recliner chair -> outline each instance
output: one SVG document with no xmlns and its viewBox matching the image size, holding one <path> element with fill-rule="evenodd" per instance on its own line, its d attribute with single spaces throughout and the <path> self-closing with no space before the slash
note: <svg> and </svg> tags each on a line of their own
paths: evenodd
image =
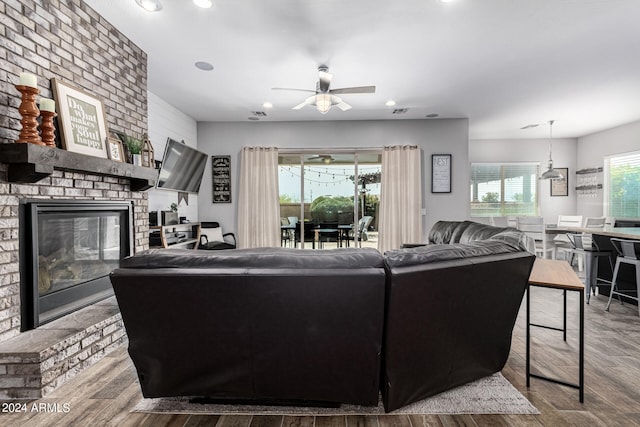
<svg viewBox="0 0 640 427">
<path fill-rule="evenodd" d="M 217 250 L 236 249 L 236 239 L 234 233 L 222 233 L 222 230 L 218 222 L 201 222 L 201 226 L 200 239 L 198 249 L 205 250 Z"/>
</svg>

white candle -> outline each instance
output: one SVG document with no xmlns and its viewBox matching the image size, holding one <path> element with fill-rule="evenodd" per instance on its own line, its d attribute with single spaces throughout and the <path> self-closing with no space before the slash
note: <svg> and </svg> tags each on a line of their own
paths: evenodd
<svg viewBox="0 0 640 427">
<path fill-rule="evenodd" d="M 43 98 L 40 101 L 40 110 L 43 111 L 55 112 L 55 102 L 53 99 Z"/>
<path fill-rule="evenodd" d="M 20 81 L 20 85 L 33 87 L 36 88 L 37 86 L 37 78 L 34 74 L 23 72 L 19 74 Z"/>
</svg>

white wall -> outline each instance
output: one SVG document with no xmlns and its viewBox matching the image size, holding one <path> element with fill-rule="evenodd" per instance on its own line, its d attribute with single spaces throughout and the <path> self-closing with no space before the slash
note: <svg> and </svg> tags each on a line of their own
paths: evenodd
<svg viewBox="0 0 640 427">
<path fill-rule="evenodd" d="M 568 196 L 550 196 L 550 181 L 543 180 L 539 181 L 539 193 L 540 213 L 545 219 L 545 223 L 556 223 L 558 215 L 575 215 L 577 211 L 577 206 L 575 186 L 576 182 L 576 166 L 577 140 L 572 138 L 564 139 L 553 139 L 552 157 L 556 168 L 569 167 L 568 185 L 569 189 Z M 541 173 L 548 168 L 549 146 L 549 139 L 514 139 L 512 140 L 471 140 L 469 146 L 469 162 L 540 162 Z"/>
<path fill-rule="evenodd" d="M 149 137 L 154 149 L 155 160 L 162 160 L 166 143 L 168 137 L 178 141 L 184 140 L 187 145 L 197 148 L 197 124 L 195 120 L 180 111 L 152 93 L 148 91 L 148 121 Z M 152 189 L 148 191 L 149 211 L 169 210 L 170 204 L 178 202 L 178 193 L 174 191 Z M 180 216 L 185 216 L 192 222 L 198 221 L 198 194 L 189 194 L 188 206 L 184 201 L 179 205 L 178 212 Z"/>
<path fill-rule="evenodd" d="M 578 169 L 582 169 L 598 167 L 603 167 L 605 156 L 640 150 L 640 121 L 637 121 L 600 132 L 585 136 L 578 139 L 578 146 L 577 165 Z M 585 216 L 603 216 L 603 191 L 599 190 L 596 198 L 578 196 L 577 205 L 578 214 Z M 603 174 L 598 174 L 601 181 L 603 178 Z"/>
<path fill-rule="evenodd" d="M 441 219 L 461 220 L 467 218 L 469 197 L 468 136 L 468 121 L 464 119 L 446 119 L 442 120 L 348 121 L 288 122 L 256 122 L 238 123 L 198 122 L 198 149 L 212 155 L 230 155 L 232 160 L 232 204 L 212 204 L 211 171 L 209 165 L 200 192 L 199 217 L 201 221 L 219 221 L 224 230 L 236 232 L 236 224 L 239 175 L 239 154 L 242 146 L 272 146 L 283 148 L 380 147 L 387 145 L 412 144 L 420 146 L 423 153 L 423 204 L 427 212 L 423 223 L 425 236 L 433 223 Z M 452 194 L 431 194 L 431 154 L 453 154 L 452 185 Z"/>
</svg>

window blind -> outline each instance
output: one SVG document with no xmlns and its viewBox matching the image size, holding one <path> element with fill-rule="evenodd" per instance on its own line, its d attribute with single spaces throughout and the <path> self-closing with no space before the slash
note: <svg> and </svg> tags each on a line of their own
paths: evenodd
<svg viewBox="0 0 640 427">
<path fill-rule="evenodd" d="M 618 218 L 640 218 L 640 151 L 639 151 L 610 156 L 605 158 L 605 182 L 607 183 L 605 200 L 608 202 L 605 209 L 607 216 Z"/>
<path fill-rule="evenodd" d="M 522 215 L 538 215 L 538 186 L 539 164 L 535 163 L 471 163 L 471 217 Z"/>
</svg>

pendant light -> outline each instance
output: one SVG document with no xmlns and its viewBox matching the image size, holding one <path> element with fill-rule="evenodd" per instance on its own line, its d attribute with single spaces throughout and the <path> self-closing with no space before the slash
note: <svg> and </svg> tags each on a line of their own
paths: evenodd
<svg viewBox="0 0 640 427">
<path fill-rule="evenodd" d="M 541 175 L 541 179 L 560 179 L 564 178 L 562 174 L 556 170 L 553 169 L 552 150 L 552 127 L 555 120 L 550 120 L 549 123 L 550 127 L 549 150 L 549 157 L 548 170 Z"/>
</svg>

